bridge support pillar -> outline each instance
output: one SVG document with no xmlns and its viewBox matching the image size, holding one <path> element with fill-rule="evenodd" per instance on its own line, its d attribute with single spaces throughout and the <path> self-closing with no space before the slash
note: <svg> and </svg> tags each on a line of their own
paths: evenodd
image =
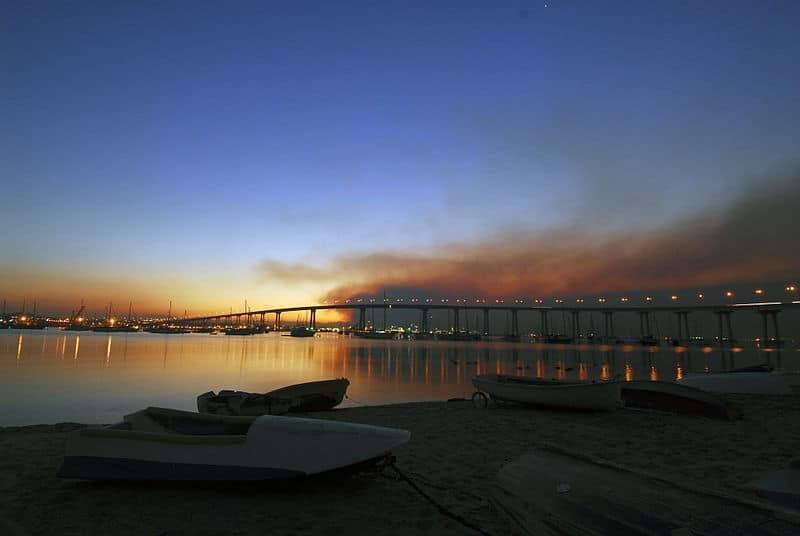
<svg viewBox="0 0 800 536">
<path fill-rule="evenodd" d="M 640 323 L 640 337 L 643 339 L 653 336 L 650 327 L 650 311 L 639 311 Z"/>
<path fill-rule="evenodd" d="M 314 308 L 310 309 L 310 328 L 312 329 L 316 329 L 316 310 L 317 309 Z"/>
<path fill-rule="evenodd" d="M 519 337 L 518 309 L 512 309 L 511 312 L 512 316 L 512 320 L 511 333 L 512 337 Z"/>
<path fill-rule="evenodd" d="M 484 307 L 483 312 L 483 335 L 488 337 L 489 333 L 489 309 Z"/>
<path fill-rule="evenodd" d="M 366 307 L 362 305 L 359 309 L 359 315 L 357 329 L 362 332 L 365 331 L 366 325 Z"/>
<path fill-rule="evenodd" d="M 604 323 L 604 335 L 606 342 L 608 342 L 615 337 L 614 332 L 614 320 L 612 311 L 603 311 Z"/>
<path fill-rule="evenodd" d="M 541 336 L 546 339 L 549 335 L 548 314 L 548 310 L 540 310 L 540 318 Z"/>
<path fill-rule="evenodd" d="M 459 309 L 457 308 L 453 308 L 454 318 L 454 326 L 453 328 L 456 333 L 460 331 L 459 320 Z"/>
<path fill-rule="evenodd" d="M 777 317 L 778 311 L 772 311 L 771 316 L 772 316 L 774 332 L 775 332 L 776 345 L 779 346 L 781 345 L 780 339 L 778 323 Z"/>
<path fill-rule="evenodd" d="M 679 343 L 690 338 L 688 324 L 688 311 L 677 311 L 675 314 L 677 318 L 677 325 L 678 333 L 677 340 Z M 685 327 L 685 333 L 684 330 L 684 325 Z"/>
<path fill-rule="evenodd" d="M 279 331 L 281 327 L 281 313 L 282 312 L 279 311 L 275 312 L 275 318 L 274 329 L 275 331 Z"/>
<path fill-rule="evenodd" d="M 727 310 L 715 311 L 718 317 L 718 333 L 719 331 L 718 341 L 721 346 L 725 344 L 724 339 L 725 335 L 723 327 L 723 316 L 726 329 L 727 327 L 728 344 L 732 345 L 734 341 L 734 337 L 732 331 L 732 327 L 731 318 L 732 312 Z"/>
<path fill-rule="evenodd" d="M 578 310 L 571 311 L 572 320 L 573 336 L 573 340 L 577 343 L 580 333 L 580 326 L 579 311 Z"/>
<path fill-rule="evenodd" d="M 777 310 L 762 310 L 758 312 L 762 315 L 763 330 L 762 331 L 762 346 L 772 346 L 773 344 L 769 337 L 768 326 L 768 317 L 772 318 L 772 322 L 774 334 L 774 346 L 780 346 L 780 339 L 777 315 L 779 311 Z"/>
<path fill-rule="evenodd" d="M 421 323 L 421 332 L 426 335 L 429 331 L 428 325 L 429 309 L 427 308 L 422 308 L 421 311 L 422 320 Z"/>
</svg>

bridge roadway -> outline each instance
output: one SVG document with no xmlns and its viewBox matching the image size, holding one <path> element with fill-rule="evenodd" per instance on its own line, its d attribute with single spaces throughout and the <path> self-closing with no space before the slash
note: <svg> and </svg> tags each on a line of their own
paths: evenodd
<svg viewBox="0 0 800 536">
<path fill-rule="evenodd" d="M 420 330 L 424 333 L 428 332 L 429 311 L 453 311 L 453 332 L 460 332 L 460 312 L 479 311 L 483 312 L 483 335 L 489 335 L 489 314 L 493 311 L 510 312 L 512 319 L 510 337 L 520 337 L 518 317 L 520 312 L 538 312 L 540 316 L 541 333 L 545 336 L 553 334 L 549 319 L 550 313 L 560 312 L 569 313 L 571 319 L 572 335 L 575 340 L 581 332 L 580 319 L 582 313 L 602 313 L 604 322 L 603 338 L 609 339 L 614 337 L 614 314 L 633 313 L 639 316 L 641 338 L 652 337 L 651 315 L 658 312 L 670 312 L 676 315 L 678 330 L 678 342 L 690 338 L 688 317 L 691 312 L 710 312 L 717 315 L 718 323 L 719 341 L 734 339 L 730 318 L 735 311 L 749 310 L 762 315 L 762 340 L 769 341 L 768 319 L 771 321 L 774 340 L 779 341 L 778 313 L 786 309 L 800 309 L 800 300 L 788 301 L 754 302 L 745 303 L 681 305 L 677 304 L 663 305 L 558 305 L 554 306 L 514 304 L 482 304 L 414 302 L 345 303 L 273 308 L 253 311 L 176 319 L 173 323 L 183 325 L 219 324 L 235 320 L 240 326 L 243 322 L 249 325 L 255 323 L 254 319 L 259 318 L 260 325 L 266 325 L 265 320 L 266 315 L 274 315 L 273 329 L 281 329 L 281 314 L 309 311 L 309 318 L 304 323 L 316 329 L 316 312 L 322 310 L 358 310 L 358 329 L 363 331 L 366 327 L 367 310 L 416 310 L 422 312 Z"/>
</svg>

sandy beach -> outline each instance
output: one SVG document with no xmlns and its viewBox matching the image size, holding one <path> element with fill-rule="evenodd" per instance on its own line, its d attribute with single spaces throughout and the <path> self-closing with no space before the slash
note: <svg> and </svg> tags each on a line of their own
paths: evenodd
<svg viewBox="0 0 800 536">
<path fill-rule="evenodd" d="M 797 397 L 730 396 L 745 409 L 745 417 L 735 422 L 630 410 L 606 414 L 579 413 L 515 407 L 474 408 L 471 402 L 460 400 L 340 409 L 310 416 L 410 429 L 412 441 L 395 451 L 397 466 L 423 490 L 449 510 L 491 534 L 512 534 L 511 522 L 489 501 L 497 472 L 505 464 L 544 442 L 628 467 L 744 497 L 753 496 L 738 487 L 766 471 L 785 467 L 800 447 L 800 405 Z M 472 534 L 476 533 L 445 516 L 393 472 L 360 473 L 341 478 L 301 481 L 283 485 L 147 484 L 79 482 L 56 478 L 67 434 L 82 424 L 62 424 L 0 428 L 0 487 L 3 497 L 0 524 L 3 534 L 228 534 Z"/>
</svg>

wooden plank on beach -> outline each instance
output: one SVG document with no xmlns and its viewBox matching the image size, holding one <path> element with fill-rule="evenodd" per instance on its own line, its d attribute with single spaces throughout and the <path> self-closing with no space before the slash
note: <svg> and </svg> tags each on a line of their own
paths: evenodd
<svg viewBox="0 0 800 536">
<path fill-rule="evenodd" d="M 577 457 L 543 448 L 539 448 L 506 465 L 499 471 L 493 497 L 495 504 L 512 519 L 520 534 L 629 534 L 681 536 L 746 534 L 754 536 L 790 535 L 800 533 L 800 515 L 745 500 L 736 500 L 723 494 L 713 494 L 707 491 L 693 491 L 691 486 L 676 486 L 666 480 L 593 462 L 585 457 Z"/>
</svg>

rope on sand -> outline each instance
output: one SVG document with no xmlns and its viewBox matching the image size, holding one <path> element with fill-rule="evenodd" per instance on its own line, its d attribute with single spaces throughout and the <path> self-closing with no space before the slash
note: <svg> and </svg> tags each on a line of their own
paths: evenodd
<svg viewBox="0 0 800 536">
<path fill-rule="evenodd" d="M 426 493 L 396 466 L 394 457 L 388 460 L 386 465 L 392 468 L 400 478 L 406 482 L 425 499 L 429 502 L 443 515 L 452 519 L 462 525 L 484 536 L 491 536 L 491 533 L 472 523 L 461 516 L 450 511 Z"/>
<path fill-rule="evenodd" d="M 345 394 L 345 398 L 356 404 L 363 406 L 367 406 L 368 405 L 364 403 L 351 398 L 349 395 Z"/>
</svg>

